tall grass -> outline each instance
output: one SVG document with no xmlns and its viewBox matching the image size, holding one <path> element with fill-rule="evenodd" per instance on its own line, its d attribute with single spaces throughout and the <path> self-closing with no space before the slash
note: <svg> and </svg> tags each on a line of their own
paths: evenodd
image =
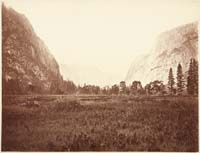
<svg viewBox="0 0 200 153">
<path fill-rule="evenodd" d="M 28 108 L 17 105 L 3 105 L 2 128 L 2 150 L 5 151 L 198 151 L 198 103 L 191 98 L 183 101 L 181 97 L 175 101 L 170 99 L 159 100 L 147 97 L 144 98 L 138 97 L 138 99 L 131 97 L 126 97 L 126 102 L 124 97 L 119 98 L 115 97 L 114 103 L 106 103 L 100 104 L 96 103 L 92 105 L 82 105 L 77 98 L 58 98 L 50 103 L 44 103 L 40 101 L 41 105 L 37 108 Z"/>
</svg>

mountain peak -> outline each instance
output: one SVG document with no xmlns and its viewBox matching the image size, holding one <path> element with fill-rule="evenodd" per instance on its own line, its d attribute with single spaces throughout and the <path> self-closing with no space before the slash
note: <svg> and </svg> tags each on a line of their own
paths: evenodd
<svg viewBox="0 0 200 153">
<path fill-rule="evenodd" d="M 197 60 L 198 40 L 198 22 L 194 22 L 194 23 L 187 24 L 167 31 L 160 34 L 157 38 L 157 40 L 150 53 L 137 59 L 137 60 L 133 62 L 128 72 L 125 80 L 129 83 L 130 83 L 135 80 L 140 80 L 145 84 L 155 80 L 161 80 L 165 82 L 163 83 L 167 83 L 168 72 L 170 67 L 172 67 L 175 76 L 178 63 L 181 63 L 183 67 L 184 71 L 187 71 L 189 64 L 190 57 L 191 58 L 196 58 Z"/>
</svg>

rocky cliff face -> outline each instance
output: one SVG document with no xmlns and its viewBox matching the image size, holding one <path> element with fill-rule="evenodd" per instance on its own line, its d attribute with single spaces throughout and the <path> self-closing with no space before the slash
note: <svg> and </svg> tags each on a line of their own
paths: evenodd
<svg viewBox="0 0 200 153">
<path fill-rule="evenodd" d="M 189 67 L 189 62 L 191 57 L 197 59 L 198 41 L 198 23 L 196 22 L 194 23 L 188 24 L 165 32 L 159 35 L 157 41 L 155 45 L 152 49 L 149 54 L 140 57 L 134 60 L 129 70 L 125 79 L 127 83 L 130 83 L 135 80 L 140 80 L 145 86 L 145 84 L 155 80 L 161 80 L 165 83 L 167 83 L 169 68 L 172 67 L 173 71 L 174 77 L 176 77 L 178 63 L 181 63 L 186 78 L 187 73 L 186 73 Z"/>
<path fill-rule="evenodd" d="M 27 19 L 23 14 L 18 13 L 14 10 L 3 5 L 2 8 L 2 72 L 3 94 L 15 94 L 38 93 L 51 93 L 50 89 L 52 84 L 52 82 L 58 86 L 62 80 L 62 76 L 61 76 L 59 71 L 59 67 L 56 61 L 47 48 L 44 43 L 35 33 L 31 25 Z"/>
</svg>

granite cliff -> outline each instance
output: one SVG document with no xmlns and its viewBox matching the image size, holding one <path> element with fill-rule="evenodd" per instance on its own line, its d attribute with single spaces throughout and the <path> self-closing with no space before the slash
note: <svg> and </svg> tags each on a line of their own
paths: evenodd
<svg viewBox="0 0 200 153">
<path fill-rule="evenodd" d="M 17 12 L 14 9 L 6 7 L 3 3 L 2 8 L 2 76 L 3 94 L 20 94 L 39 93 L 37 94 L 46 93 L 56 93 L 58 89 L 55 89 L 60 87 L 62 81 L 62 77 L 59 71 L 59 66 L 47 47 L 41 39 L 35 33 L 33 28 L 28 20 L 24 15 Z"/>
<path fill-rule="evenodd" d="M 194 58 L 197 59 L 198 43 L 198 24 L 199 23 L 195 22 L 193 23 L 187 24 L 173 29 L 160 34 L 157 39 L 155 44 L 149 53 L 149 54 L 144 55 L 139 57 L 133 60 L 132 64 L 129 69 L 127 74 L 125 80 L 128 84 L 135 80 L 140 80 L 145 86 L 145 84 L 155 80 L 160 80 L 164 82 L 166 85 L 168 77 L 169 69 L 171 66 L 173 70 L 174 77 L 176 77 L 178 63 L 182 63 L 181 64 L 183 68 L 183 72 L 185 73 L 185 77 L 187 77 L 187 73 L 189 66 L 190 58 Z"/>
</svg>

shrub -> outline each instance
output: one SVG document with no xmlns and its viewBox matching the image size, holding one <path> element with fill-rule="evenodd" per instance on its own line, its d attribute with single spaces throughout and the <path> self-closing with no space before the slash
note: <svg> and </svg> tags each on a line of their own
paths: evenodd
<svg viewBox="0 0 200 153">
<path fill-rule="evenodd" d="M 66 112 L 73 111 L 80 111 L 82 107 L 80 103 L 75 100 L 69 100 L 71 101 L 67 101 L 61 102 L 63 101 L 55 103 L 53 109 L 55 112 L 61 112 L 68 111 Z"/>
</svg>

